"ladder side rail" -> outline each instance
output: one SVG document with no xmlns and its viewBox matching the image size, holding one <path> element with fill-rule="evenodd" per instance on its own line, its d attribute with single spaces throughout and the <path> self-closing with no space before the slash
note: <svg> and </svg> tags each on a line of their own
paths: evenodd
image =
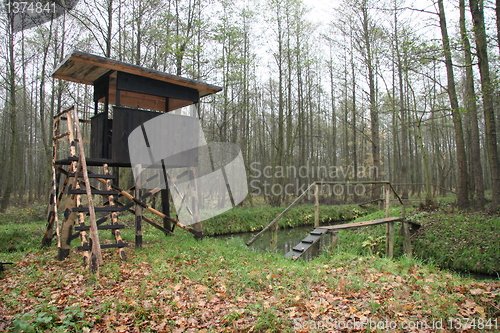
<svg viewBox="0 0 500 333">
<path fill-rule="evenodd" d="M 74 123 L 77 135 L 79 154 L 79 160 L 84 180 L 88 203 L 91 229 L 90 228 L 91 248 L 91 271 L 98 273 L 99 269 L 103 262 L 100 244 L 95 213 L 89 179 L 87 166 L 86 162 L 80 125 L 78 115 L 78 110 L 74 108 L 71 122 Z"/>
<path fill-rule="evenodd" d="M 57 156 L 58 141 L 59 131 L 59 117 L 53 121 L 52 136 L 52 150 L 51 173 L 51 179 L 52 183 L 50 199 L 47 219 L 46 230 L 44 237 L 42 241 L 42 246 L 50 246 L 51 241 L 52 242 L 54 230 L 54 224 L 55 226 L 55 231 L 57 239 L 57 247 L 59 248 L 61 244 L 60 241 L 59 224 L 57 208 L 58 184 L 58 178 L 56 172 L 56 168 L 55 163 Z"/>
<path fill-rule="evenodd" d="M 70 144 L 69 157 L 77 157 L 76 146 L 75 133 L 74 122 L 72 114 L 74 107 L 67 113 L 67 123 L 69 135 L 68 137 Z M 69 173 L 73 173 L 75 177 L 72 177 L 72 187 L 70 184 L 70 188 L 77 189 L 81 189 L 80 184 L 77 178 L 78 174 L 81 170 L 81 166 L 77 159 L 72 159 L 70 164 Z M 74 201 L 74 207 L 79 207 L 82 205 L 81 200 L 81 194 L 72 194 L 68 199 L 69 201 L 72 197 Z M 89 244 L 89 240 L 86 231 L 82 230 L 79 233 L 81 241 L 81 245 L 85 246 Z M 83 212 L 80 212 L 77 214 L 79 226 L 83 226 L 85 223 L 85 216 Z M 89 258 L 89 251 L 83 251 L 84 267 L 88 267 L 90 261 Z M 74 224 L 74 220 L 72 223 Z"/>
<path fill-rule="evenodd" d="M 55 163 L 57 159 L 59 144 L 59 138 L 61 135 L 59 134 L 60 118 L 61 117 L 57 117 L 53 124 L 52 161 L 51 165 L 52 177 L 52 191 L 51 198 L 52 202 L 53 216 L 55 227 L 55 231 L 57 239 L 57 247 L 60 248 L 61 244 L 60 230 L 58 214 L 58 207 L 60 200 L 58 197 L 60 171 L 55 169 L 56 167 Z M 67 183 L 67 178 L 65 181 L 62 191 L 64 191 Z M 70 135 L 67 131 L 65 134 Z M 68 112 L 67 110 L 64 112 Z M 59 171 L 58 173 L 55 172 Z"/>
</svg>

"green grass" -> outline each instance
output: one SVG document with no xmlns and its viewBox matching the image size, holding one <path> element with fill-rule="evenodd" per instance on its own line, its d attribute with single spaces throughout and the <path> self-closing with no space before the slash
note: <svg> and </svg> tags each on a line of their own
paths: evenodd
<svg viewBox="0 0 500 333">
<path fill-rule="evenodd" d="M 6 272 L 5 277 L 1 280 L 0 309 L 0 330 L 20 332 L 80 332 L 85 329 L 98 332 L 115 331 L 174 331 L 239 332 L 252 330 L 256 332 L 290 332 L 309 323 L 325 323 L 326 317 L 333 321 L 370 319 L 374 321 L 390 320 L 400 324 L 405 320 L 429 320 L 460 316 L 471 318 L 496 318 L 499 314 L 494 305 L 500 301 L 500 282 L 477 282 L 448 273 L 403 256 L 395 260 L 370 256 L 361 256 L 350 253 L 325 253 L 310 262 L 299 261 L 294 262 L 273 253 L 250 251 L 240 239 L 205 239 L 197 242 L 190 234 L 179 232 L 166 240 L 162 233 L 151 230 L 148 236 L 150 242 L 139 250 L 128 249 L 129 262 L 119 262 L 116 253 L 105 251 L 105 262 L 98 279 L 82 269 L 80 256 L 75 252 L 64 262 L 54 261 L 56 249 L 24 251 L 24 258 Z"/>
<path fill-rule="evenodd" d="M 422 225 L 421 229 L 412 237 L 413 254 L 426 263 L 466 273 L 468 272 L 496 276 L 500 275 L 500 220 L 499 216 L 493 216 L 472 212 L 458 212 L 444 209 L 432 212 L 420 211 L 411 207 L 407 212 L 407 218 Z M 339 231 L 339 238 L 338 251 L 365 256 L 376 255 L 381 257 L 385 256 L 385 239 L 386 225 L 380 225 L 371 227 Z M 403 256 L 403 238 L 400 232 L 401 223 L 396 223 L 394 253 L 396 257 Z M 358 218 L 353 221 L 366 221 L 385 217 L 385 211 L 377 211 Z M 390 216 L 400 216 L 401 210 L 397 207 L 391 208 Z"/>
<path fill-rule="evenodd" d="M 236 207 L 220 215 L 203 222 L 203 226 L 205 234 L 210 235 L 216 235 L 258 231 L 262 229 L 277 217 L 286 207 Z M 371 210 L 361 208 L 357 205 L 329 206 L 320 205 L 320 224 L 330 224 L 335 222 L 352 220 L 360 216 L 365 215 Z M 289 210 L 278 223 L 280 228 L 287 228 L 305 225 L 314 225 L 314 206 L 307 205 L 293 207 Z"/>
<path fill-rule="evenodd" d="M 500 273 L 500 218 L 496 216 L 489 216 L 479 213 L 461 213 L 439 212 L 416 214 L 415 218 L 424 226 L 416 236 L 414 242 L 415 254 L 424 260 L 433 262 L 441 267 L 465 271 L 495 275 Z"/>
<path fill-rule="evenodd" d="M 127 248 L 128 262 L 121 262 L 114 251 L 104 251 L 104 263 L 97 278 L 82 268 L 80 254 L 73 250 L 69 258 L 62 262 L 55 261 L 57 248 L 41 250 L 39 246 L 44 229 L 43 211 L 24 209 L 10 211 L 0 219 L 0 260 L 14 262 L 0 278 L 0 331 L 15 332 L 101 332 L 156 331 L 237 332 L 246 331 L 265 332 L 322 331 L 319 327 L 337 322 L 370 320 L 374 322 L 388 320 L 400 325 L 409 320 L 427 322 L 444 318 L 463 318 L 490 323 L 490 332 L 500 330 L 500 281 L 476 281 L 439 269 L 446 263 L 438 260 L 454 250 L 453 258 L 466 257 L 464 250 L 473 258 L 460 265 L 474 264 L 480 254 L 499 259 L 498 249 L 498 218 L 479 214 L 446 212 L 410 212 L 410 218 L 423 224 L 422 230 L 414 241 L 416 258 L 408 258 L 400 252 L 400 238 L 396 238 L 396 258 L 385 259 L 385 226 L 342 231 L 336 251 L 326 251 L 312 261 L 292 261 L 272 252 L 251 251 L 240 238 L 207 238 L 199 242 L 181 229 L 173 236 L 167 236 L 148 225 L 144 224 L 144 245 L 142 249 Z M 270 221 L 263 208 L 253 210 L 239 208 L 219 218 L 229 221 L 252 219 L 249 223 L 240 222 L 241 229 Z M 311 207 L 298 207 L 284 224 L 302 220 L 312 224 L 313 212 Z M 358 208 L 352 207 L 332 212 L 323 207 L 319 210 L 331 217 L 341 217 L 348 212 L 355 213 Z M 377 211 L 358 218 L 362 221 L 384 217 L 386 212 Z M 130 228 L 123 231 L 124 238 L 133 243 L 134 231 Z M 390 215 L 397 216 L 399 209 L 393 208 Z M 103 238 L 110 238 L 110 232 L 102 232 Z M 271 219 L 276 216 L 274 211 L 268 215 Z M 454 241 L 446 244 L 447 237 Z M 431 259 L 424 256 L 433 253 Z"/>
<path fill-rule="evenodd" d="M 0 215 L 0 255 L 4 253 L 16 253 L 35 249 L 41 245 L 42 236 L 45 229 L 44 219 L 45 211 L 40 205 L 35 207 L 28 207 L 20 209 L 16 208 L 9 208 L 6 213 Z M 0 261 L 2 261 L 1 256 Z"/>
</svg>

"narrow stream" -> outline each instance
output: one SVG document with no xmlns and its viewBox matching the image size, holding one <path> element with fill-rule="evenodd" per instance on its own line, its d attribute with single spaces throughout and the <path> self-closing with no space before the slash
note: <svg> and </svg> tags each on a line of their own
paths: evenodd
<svg viewBox="0 0 500 333">
<path fill-rule="evenodd" d="M 314 227 L 310 225 L 306 226 L 299 226 L 294 228 L 282 229 L 278 230 L 278 242 L 276 250 L 280 254 L 285 255 L 314 229 Z M 301 257 L 305 260 L 311 260 L 323 251 L 329 248 L 330 244 L 330 237 L 325 236 L 320 239 L 318 246 L 312 248 Z M 266 232 L 249 247 L 250 249 L 258 251 L 271 251 L 270 245 L 272 234 L 269 230 L 268 232 Z M 454 270 L 454 272 L 464 277 L 479 280 L 500 280 L 500 276 L 466 272 Z M 220 239 L 233 238 L 241 238 L 246 243 L 255 236 L 257 232 L 250 232 L 246 233 L 242 233 L 216 236 L 215 237 Z"/>
<path fill-rule="evenodd" d="M 282 229 L 278 230 L 278 242 L 276 251 L 284 255 L 287 253 L 312 231 L 314 227 L 310 225 L 306 226 L 300 226 L 292 228 Z M 322 251 L 330 245 L 330 237 L 325 236 L 320 239 L 318 246 L 312 248 L 301 257 L 306 260 L 310 260 L 316 256 Z M 266 232 L 249 247 L 254 250 L 265 251 L 271 251 L 270 247 L 272 232 Z M 242 233 L 216 236 L 216 238 L 222 239 L 229 238 L 241 238 L 246 243 L 255 236 L 257 232 L 250 232 L 246 233 Z"/>
</svg>

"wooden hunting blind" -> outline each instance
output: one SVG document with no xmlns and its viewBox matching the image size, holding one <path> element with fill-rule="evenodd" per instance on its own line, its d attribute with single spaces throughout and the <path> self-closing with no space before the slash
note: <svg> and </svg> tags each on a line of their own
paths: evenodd
<svg viewBox="0 0 500 333">
<path fill-rule="evenodd" d="M 200 232 L 185 226 L 169 216 L 168 189 L 157 189 L 147 192 L 140 191 L 138 184 L 128 191 L 121 189 L 111 181 L 117 177 L 111 174 L 110 167 L 114 167 L 117 174 L 120 167 L 132 167 L 128 144 L 128 137 L 135 129 L 156 116 L 187 106 L 198 103 L 202 97 L 216 93 L 223 89 L 216 86 L 147 68 L 75 50 L 54 72 L 52 77 L 64 80 L 93 86 L 94 115 L 89 119 L 79 119 L 78 111 L 74 106 L 54 116 L 53 139 L 52 177 L 52 191 L 46 232 L 43 241 L 43 245 L 50 245 L 53 237 L 58 235 L 59 257 L 60 261 L 69 255 L 71 240 L 80 237 L 82 244 L 78 249 L 83 251 L 86 264 L 93 264 L 96 259 L 92 247 L 100 242 L 96 230 L 112 230 L 117 244 L 101 244 L 100 248 L 117 247 L 123 260 L 125 256 L 123 249 L 126 245 L 121 238 L 119 229 L 125 227 L 117 223 L 117 217 L 121 212 L 130 211 L 136 214 L 136 246 L 141 246 L 142 240 L 141 221 L 145 221 L 166 233 L 171 233 L 176 225 L 191 232 L 196 236 L 200 236 Z M 80 127 L 81 123 L 90 124 L 90 146 L 86 158 Z M 147 205 L 145 200 L 160 191 L 163 213 Z M 141 215 L 144 208 L 163 218 L 163 226 Z M 58 224 L 58 207 L 65 197 L 64 221 L 61 228 Z M 59 141 L 69 141 L 69 152 L 60 160 Z M 95 194 L 103 198 L 101 207 L 94 206 L 92 198 Z M 61 132 L 60 122 L 67 121 L 67 131 Z M 163 144 L 176 145 L 176 137 Z M 85 224 L 86 215 L 90 215 L 90 226 Z M 87 167 L 98 167 L 97 172 L 88 169 Z M 120 202 L 117 198 L 126 198 L 128 202 Z M 90 231 L 90 239 L 87 238 L 86 231 Z M 187 122 L 195 118 L 185 117 Z M 111 224 L 103 224 L 108 220 Z M 96 213 L 102 214 L 96 218 Z"/>
<path fill-rule="evenodd" d="M 138 66 L 102 57 L 79 51 L 74 51 L 54 72 L 51 77 L 94 86 L 94 115 L 91 119 L 91 138 L 90 157 L 110 159 L 113 166 L 130 166 L 127 143 L 129 133 L 138 126 L 164 112 L 168 112 L 186 106 L 198 103 L 201 97 L 216 93 L 222 89 L 216 86 Z M 111 120 L 109 109 L 109 104 L 113 105 L 113 116 Z M 99 103 L 103 103 L 102 112 L 99 112 Z"/>
</svg>

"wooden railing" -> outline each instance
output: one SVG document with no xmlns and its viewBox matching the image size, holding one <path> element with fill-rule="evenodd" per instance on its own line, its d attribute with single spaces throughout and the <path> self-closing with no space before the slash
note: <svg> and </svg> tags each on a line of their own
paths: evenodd
<svg viewBox="0 0 500 333">
<path fill-rule="evenodd" d="M 272 221 L 258 233 L 249 241 L 245 244 L 249 246 L 252 244 L 268 230 L 273 227 L 275 233 L 273 239 L 276 243 L 278 222 L 284 215 L 287 212 L 293 207 L 314 187 L 315 206 L 314 226 L 319 227 L 319 191 L 321 185 L 355 185 L 359 184 L 368 185 L 384 185 L 384 196 L 386 217 L 389 217 L 390 211 L 390 193 L 393 192 L 402 206 L 401 218 L 405 218 L 405 203 L 396 192 L 389 181 L 370 181 L 338 182 L 316 181 L 309 185 L 305 191 L 300 195 L 287 207 Z M 387 233 L 393 235 L 394 231 L 389 230 L 390 226 L 388 225 Z M 391 252 L 389 248 L 387 253 Z"/>
</svg>

